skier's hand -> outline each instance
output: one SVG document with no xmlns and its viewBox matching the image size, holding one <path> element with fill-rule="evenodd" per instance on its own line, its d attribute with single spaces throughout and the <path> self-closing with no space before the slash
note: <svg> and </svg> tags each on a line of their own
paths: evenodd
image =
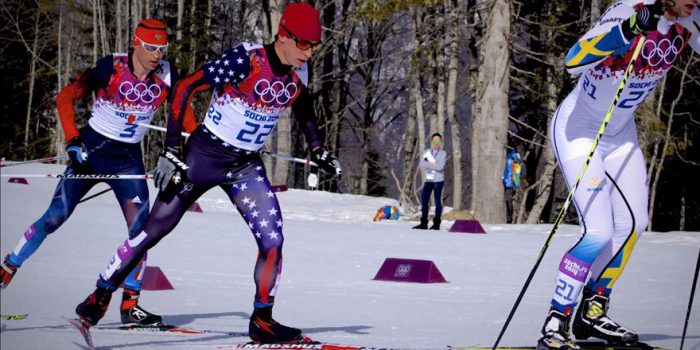
<svg viewBox="0 0 700 350">
<path fill-rule="evenodd" d="M 665 6 L 661 0 L 656 0 L 654 4 L 646 5 L 640 8 L 629 18 L 622 23 L 622 33 L 629 42 L 641 33 L 647 34 L 646 33 L 657 29 L 658 22 L 665 11 Z"/>
<path fill-rule="evenodd" d="M 81 136 L 77 136 L 71 139 L 66 148 L 66 152 L 68 157 L 70 161 L 69 165 L 73 168 L 79 173 L 85 173 L 89 172 L 90 168 L 88 161 L 88 154 L 87 150 L 80 137 Z"/>
<path fill-rule="evenodd" d="M 312 151 L 312 158 L 322 170 L 326 173 L 335 177 L 341 178 L 342 173 L 342 168 L 337 158 L 332 155 L 328 150 L 323 147 L 318 147 Z"/>
<path fill-rule="evenodd" d="M 161 192 L 165 192 L 171 183 L 178 186 L 182 181 L 182 177 L 185 176 L 188 167 L 182 159 L 179 149 L 167 147 L 161 154 L 158 160 L 157 165 L 154 171 L 154 181 L 156 186 Z"/>
</svg>

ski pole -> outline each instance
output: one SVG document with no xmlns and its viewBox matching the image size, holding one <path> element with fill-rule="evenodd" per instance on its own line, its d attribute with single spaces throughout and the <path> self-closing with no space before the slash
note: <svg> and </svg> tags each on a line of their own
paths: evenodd
<svg viewBox="0 0 700 350">
<path fill-rule="evenodd" d="M 82 199 L 77 203 L 82 203 L 96 197 L 101 195 L 112 190 L 112 188 L 111 187 L 97 193 Z"/>
<path fill-rule="evenodd" d="M 274 157 L 287 160 L 298 163 L 307 165 L 316 166 L 318 165 L 314 162 L 310 160 L 298 158 L 288 155 L 280 154 L 268 151 L 262 151 L 262 153 Z"/>
<path fill-rule="evenodd" d="M 167 129 L 163 127 L 155 126 L 150 124 L 144 123 L 135 123 L 138 125 L 143 126 L 147 128 L 163 132 L 167 132 Z M 182 136 L 186 137 L 190 137 L 188 136 L 192 135 L 186 132 L 181 132 Z"/>
<path fill-rule="evenodd" d="M 43 158 L 18 162 L 9 164 L 3 163 L 0 164 L 0 167 L 7 167 L 20 165 L 33 163 L 44 162 L 49 162 L 57 160 L 61 160 L 67 158 L 67 157 L 68 156 L 65 155 L 61 156 L 47 157 Z"/>
<path fill-rule="evenodd" d="M 92 179 L 101 180 L 121 180 L 144 179 L 149 179 L 153 176 L 146 174 L 140 174 L 134 175 L 128 174 L 124 175 L 114 174 L 0 174 L 0 177 L 4 178 L 11 177 L 38 178 L 45 178 L 68 179 L 77 179 L 88 180 Z"/>
<path fill-rule="evenodd" d="M 645 36 L 641 35 L 625 72 L 623 75 L 611 104 L 600 127 L 588 154 L 585 160 L 582 168 L 578 174 L 556 219 L 544 245 L 541 250 L 538 256 L 535 264 L 529 274 L 524 285 L 521 290 L 504 324 L 492 349 L 496 349 L 525 293 L 539 266 L 559 226 L 562 222 L 569 206 L 572 200 L 573 195 L 578 187 L 581 180 L 586 171 L 594 153 L 605 131 L 624 88 L 645 41 Z"/>
<path fill-rule="evenodd" d="M 309 160 L 298 158 L 288 155 L 280 154 L 268 151 L 262 151 L 262 153 L 278 158 L 287 160 L 303 164 L 309 164 L 307 165 L 317 166 L 315 162 Z M 137 123 L 137 124 L 145 127 L 151 129 L 164 132 L 168 132 L 166 128 L 143 123 Z M 183 136 L 188 137 L 191 135 L 185 132 L 181 132 Z"/>
<path fill-rule="evenodd" d="M 696 267 L 689 300 L 684 326 L 682 334 L 680 347 L 679 350 L 683 349 L 684 342 L 689 321 L 690 314 L 697 283 L 700 266 L 700 250 L 699 252 Z"/>
<path fill-rule="evenodd" d="M 262 151 L 262 153 L 278 158 L 287 160 L 298 163 L 311 165 L 316 166 L 318 165 L 314 162 L 309 160 L 298 158 L 288 155 L 280 154 L 268 151 Z M 147 128 L 163 132 L 167 132 L 166 128 L 144 123 L 137 123 L 138 125 L 143 126 Z M 181 132 L 183 136 L 188 137 L 191 135 L 185 132 Z"/>
</svg>

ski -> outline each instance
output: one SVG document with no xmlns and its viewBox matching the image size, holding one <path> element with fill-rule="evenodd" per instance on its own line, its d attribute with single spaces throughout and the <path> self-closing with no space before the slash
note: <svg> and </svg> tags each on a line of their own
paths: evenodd
<svg viewBox="0 0 700 350">
<path fill-rule="evenodd" d="M 67 322 L 79 331 L 86 343 L 88 347 L 92 350 L 96 349 L 93 342 L 91 334 L 89 329 L 90 327 L 85 324 L 82 320 L 75 318 L 69 318 L 62 316 Z"/>
<path fill-rule="evenodd" d="M 108 326 L 95 326 L 94 329 L 101 330 L 114 330 L 132 332 L 142 332 L 146 333 L 151 332 L 158 333 L 158 332 L 190 335 L 213 334 L 225 335 L 237 337 L 241 337 L 248 336 L 249 333 L 212 330 L 206 329 L 196 329 L 180 327 L 174 325 L 164 324 L 158 325 L 130 325 Z"/>
<path fill-rule="evenodd" d="M 331 344 L 316 342 L 312 342 L 310 343 L 268 343 L 264 344 L 250 343 L 241 344 L 221 345 L 214 347 L 219 350 L 397 350 L 399 349 L 372 347 L 348 345 Z"/>
<path fill-rule="evenodd" d="M 640 342 L 636 344 L 632 345 L 619 344 L 615 345 L 608 344 L 604 342 L 588 341 L 583 341 L 575 343 L 583 350 L 668 350 L 666 349 L 652 346 L 648 344 Z M 504 350 L 533 350 L 537 348 L 534 346 L 514 346 L 512 347 L 498 347 L 495 349 Z M 452 346 L 447 348 L 450 350 L 480 350 L 493 349 L 493 347 L 464 347 Z"/>
<path fill-rule="evenodd" d="M 22 320 L 28 317 L 30 315 L 28 314 L 0 314 L 0 318 L 8 320 Z"/>
</svg>

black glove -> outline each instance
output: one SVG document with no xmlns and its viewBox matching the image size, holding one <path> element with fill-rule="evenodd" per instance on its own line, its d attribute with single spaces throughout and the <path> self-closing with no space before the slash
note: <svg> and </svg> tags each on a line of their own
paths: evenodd
<svg viewBox="0 0 700 350">
<path fill-rule="evenodd" d="M 640 8 L 629 18 L 624 21 L 621 26 L 624 37 L 629 41 L 633 40 L 638 35 L 641 33 L 645 33 L 656 30 L 659 20 L 665 11 L 665 7 L 661 0 L 657 0 L 654 4 L 646 5 Z"/>
<path fill-rule="evenodd" d="M 165 192 L 171 183 L 177 186 L 181 183 L 189 168 L 182 159 L 180 151 L 176 148 L 168 147 L 160 154 L 154 173 L 154 179 L 155 185 L 161 192 Z"/>
<path fill-rule="evenodd" d="M 79 135 L 70 140 L 66 148 L 66 152 L 68 157 L 70 161 L 69 165 L 73 168 L 79 173 L 85 173 L 90 171 L 90 166 L 88 162 L 88 154 L 87 150 Z"/>
<path fill-rule="evenodd" d="M 319 147 L 311 151 L 312 158 L 317 165 L 326 173 L 330 175 L 335 176 L 339 178 L 342 174 L 342 168 L 338 160 L 323 147 Z"/>
</svg>

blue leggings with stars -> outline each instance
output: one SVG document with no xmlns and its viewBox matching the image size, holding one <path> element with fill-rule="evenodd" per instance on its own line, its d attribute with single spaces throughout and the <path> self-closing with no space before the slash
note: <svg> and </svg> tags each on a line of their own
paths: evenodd
<svg viewBox="0 0 700 350">
<path fill-rule="evenodd" d="M 201 124 L 189 139 L 185 147 L 185 161 L 189 167 L 184 184 L 177 191 L 160 193 L 156 199 L 148 220 L 140 233 L 125 241 L 118 249 L 108 267 L 100 276 L 96 285 L 115 290 L 147 251 L 173 230 L 189 207 L 204 193 L 215 186 L 219 186 L 224 190 L 247 224 L 256 240 L 259 252 L 254 271 L 254 277 L 256 285 L 255 307 L 265 307 L 273 304 L 282 264 L 283 224 L 279 203 L 267 177 L 259 152 L 251 152 L 233 147 L 220 140 Z"/>
</svg>

